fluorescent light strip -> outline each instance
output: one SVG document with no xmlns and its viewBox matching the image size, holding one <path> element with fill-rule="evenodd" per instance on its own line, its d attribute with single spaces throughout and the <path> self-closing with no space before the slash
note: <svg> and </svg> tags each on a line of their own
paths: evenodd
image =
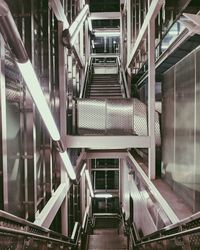
<svg viewBox="0 0 200 250">
<path fill-rule="evenodd" d="M 112 196 L 112 194 L 104 193 L 100 194 L 95 194 L 95 198 L 111 198 Z"/>
<path fill-rule="evenodd" d="M 64 164 L 69 176 L 72 180 L 75 180 L 76 179 L 76 175 L 73 167 L 70 160 L 68 155 L 66 151 L 62 152 L 59 152 L 61 158 Z"/>
<path fill-rule="evenodd" d="M 86 177 L 88 185 L 90 192 L 91 197 L 93 198 L 94 196 L 94 194 L 91 181 L 90 175 L 88 170 L 85 170 Z"/>
<path fill-rule="evenodd" d="M 60 134 L 57 127 L 52 115 L 52 114 L 45 98 L 38 80 L 30 60 L 29 60 L 25 63 L 17 63 L 17 64 L 26 84 L 31 95 L 39 112 L 48 131 L 53 140 L 58 141 L 60 140 Z"/>
<path fill-rule="evenodd" d="M 84 163 L 84 165 L 82 167 L 80 174 L 80 176 L 82 176 L 84 172 L 86 167 L 86 163 Z"/>
</svg>

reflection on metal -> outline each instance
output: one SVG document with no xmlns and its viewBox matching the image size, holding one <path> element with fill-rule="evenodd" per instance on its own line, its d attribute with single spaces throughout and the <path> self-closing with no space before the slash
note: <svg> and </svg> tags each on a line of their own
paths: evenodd
<svg viewBox="0 0 200 250">
<path fill-rule="evenodd" d="M 66 196 L 69 189 L 69 184 L 63 184 L 60 184 L 58 188 L 56 190 L 53 195 L 42 210 L 36 217 L 36 219 L 34 222 L 35 225 L 42 226 L 48 228 L 51 224 L 61 205 Z"/>
<path fill-rule="evenodd" d="M 128 161 L 130 161 L 131 165 L 132 163 L 134 167 L 139 174 L 142 179 L 142 181 L 147 185 L 148 191 L 149 189 L 152 195 L 153 195 L 157 202 L 159 202 L 159 203 L 166 214 L 171 221 L 172 223 L 176 223 L 180 221 L 174 212 L 163 197 L 162 196 L 144 172 L 139 165 L 132 155 L 129 152 L 128 154 Z"/>
</svg>

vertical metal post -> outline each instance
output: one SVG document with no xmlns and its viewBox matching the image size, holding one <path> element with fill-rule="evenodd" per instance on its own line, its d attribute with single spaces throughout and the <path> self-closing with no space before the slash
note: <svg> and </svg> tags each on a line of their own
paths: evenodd
<svg viewBox="0 0 200 250">
<path fill-rule="evenodd" d="M 84 30 L 85 34 L 85 60 L 87 63 L 89 58 L 90 52 L 90 39 L 88 29 L 89 29 L 88 26 L 88 22 L 86 19 L 85 24 L 85 32 Z"/>
<path fill-rule="evenodd" d="M 1 150 L 0 155 L 1 153 L 0 160 L 1 158 L 0 167 L 0 178 L 0 182 L 2 186 L 0 186 L 0 197 L 1 195 L 0 202 L 1 202 L 0 209 L 5 209 L 3 210 L 8 211 L 8 179 L 7 158 L 7 136 L 6 115 L 6 95 L 5 90 L 6 92 L 5 83 L 5 46 L 4 41 L 1 35 L 0 36 L 0 59 L 1 57 L 0 64 L 0 114 L 0 118 L 1 128 L 0 132 Z"/>
<path fill-rule="evenodd" d="M 148 175 L 150 179 L 155 179 L 156 175 L 155 158 L 155 55 L 154 57 L 155 49 L 155 20 L 153 17 L 148 26 L 148 131 L 150 138 L 150 147 L 148 150 Z"/>
<path fill-rule="evenodd" d="M 127 61 L 129 61 L 129 57 L 131 49 L 132 34 L 131 30 L 133 26 L 132 19 L 132 15 L 131 6 L 132 8 L 131 0 L 127 0 Z M 131 94 L 131 69 L 129 68 L 127 69 L 128 77 L 128 87 Z"/>
<path fill-rule="evenodd" d="M 67 133 L 66 130 L 66 118 L 67 120 L 66 113 L 66 108 L 67 110 L 66 101 L 66 80 L 65 76 L 66 54 L 66 50 L 63 46 L 61 41 L 59 39 L 58 44 L 58 63 L 59 67 L 58 71 L 59 75 L 59 87 L 60 107 L 60 128 L 61 140 L 62 138 L 64 143 L 65 141 L 64 139 Z M 62 234 L 67 235 L 68 235 L 68 200 L 66 195 L 61 207 L 61 212 Z M 62 161 L 60 161 L 60 165 L 61 169 L 60 168 L 61 174 L 61 183 L 68 183 L 69 185 L 69 179 L 66 172 Z M 63 24 L 60 22 L 58 22 L 58 39 L 60 38 L 63 30 Z M 66 145 L 63 146 L 66 147 Z"/>
</svg>

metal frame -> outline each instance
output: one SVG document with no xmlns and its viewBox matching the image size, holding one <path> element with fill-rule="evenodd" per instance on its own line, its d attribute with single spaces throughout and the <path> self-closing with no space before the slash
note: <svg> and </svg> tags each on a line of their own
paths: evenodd
<svg viewBox="0 0 200 250">
<path fill-rule="evenodd" d="M 35 218 L 34 224 L 40 226 L 48 228 L 51 224 L 59 209 L 67 195 L 69 189 L 69 185 L 66 183 L 61 183 L 45 206 L 40 213 L 36 215 L 36 220 Z"/>
<path fill-rule="evenodd" d="M 67 148 L 82 148 L 103 149 L 117 149 L 136 148 L 149 148 L 150 146 L 150 137 L 146 136 L 73 136 L 67 135 L 65 139 L 65 141 Z"/>
<path fill-rule="evenodd" d="M 135 57 L 141 43 L 143 39 L 147 33 L 148 28 L 148 24 L 149 24 L 151 20 L 155 18 L 163 4 L 164 4 L 165 0 L 153 0 L 149 8 L 146 16 L 143 23 L 139 33 L 135 42 L 134 46 L 130 52 L 126 67 L 127 68 L 131 67 L 131 64 L 134 58 Z"/>
</svg>

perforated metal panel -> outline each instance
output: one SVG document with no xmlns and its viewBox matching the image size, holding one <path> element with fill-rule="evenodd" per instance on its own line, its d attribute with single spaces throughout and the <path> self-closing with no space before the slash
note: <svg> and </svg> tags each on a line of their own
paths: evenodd
<svg viewBox="0 0 200 250">
<path fill-rule="evenodd" d="M 108 99 L 106 103 L 108 104 L 106 105 L 107 113 L 106 130 L 108 134 L 132 134 L 134 133 L 133 128 L 133 101 L 131 98 L 130 100 L 124 99 L 118 99 L 116 100 Z"/>
<path fill-rule="evenodd" d="M 134 99 L 134 131 L 135 131 L 137 135 L 147 135 L 147 106 L 143 103 L 137 99 Z"/>
<path fill-rule="evenodd" d="M 147 106 L 143 103 L 137 99 L 77 99 L 77 111 L 76 115 L 77 119 L 77 133 L 80 135 L 131 135 L 135 134 L 139 136 L 147 136 L 148 132 L 147 119 Z M 156 143 L 157 145 L 161 145 L 159 114 L 155 111 L 155 121 Z"/>
<path fill-rule="evenodd" d="M 105 114 L 106 108 L 106 103 L 104 100 L 84 99 L 80 99 L 78 100 L 77 101 L 77 133 L 81 135 L 92 134 L 104 134 L 105 132 L 106 112 Z"/>
</svg>

